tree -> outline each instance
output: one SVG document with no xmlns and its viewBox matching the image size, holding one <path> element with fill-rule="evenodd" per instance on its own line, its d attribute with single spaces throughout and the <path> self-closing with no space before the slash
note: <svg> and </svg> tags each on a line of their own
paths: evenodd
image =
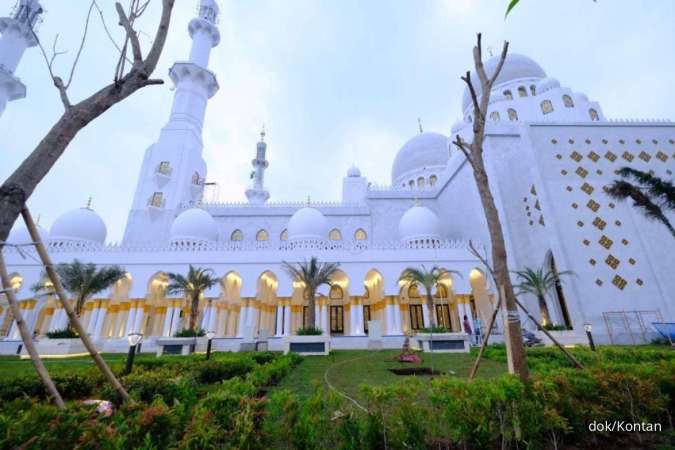
<svg viewBox="0 0 675 450">
<path fill-rule="evenodd" d="M 466 84 L 470 93 L 473 106 L 473 139 L 471 143 L 466 142 L 458 134 L 453 142 L 456 147 L 464 154 L 472 169 L 484 212 L 490 235 L 493 267 L 498 289 L 503 288 L 507 317 L 507 353 L 509 357 L 510 368 L 524 380 L 529 377 L 526 355 L 522 340 L 522 334 L 514 290 L 510 279 L 505 241 L 499 214 L 492 194 L 483 156 L 483 146 L 485 135 L 486 118 L 492 88 L 505 62 L 508 50 L 508 42 L 505 42 L 495 70 L 489 77 L 483 65 L 482 54 L 481 33 L 477 37 L 477 44 L 473 49 L 473 56 L 475 69 L 481 89 L 479 98 L 469 71 L 461 78 Z"/>
<path fill-rule="evenodd" d="M 109 288 L 126 275 L 126 271 L 119 266 L 115 265 L 98 268 L 94 263 L 83 263 L 76 259 L 71 263 L 61 263 L 56 266 L 56 271 L 63 286 L 75 299 L 75 313 L 78 318 L 81 317 L 84 306 L 87 300 L 93 296 Z M 37 293 L 48 291 L 53 291 L 51 284 L 39 283 L 33 287 L 33 291 Z"/>
<path fill-rule="evenodd" d="M 308 297 L 308 310 L 307 319 L 309 323 L 308 327 L 315 327 L 316 309 L 316 293 L 319 287 L 325 284 L 332 288 L 332 278 L 338 272 L 339 263 L 329 262 L 320 263 L 316 257 L 311 257 L 311 259 L 302 263 L 291 264 L 284 261 L 283 264 L 284 269 L 294 281 L 303 283 Z"/>
<path fill-rule="evenodd" d="M 167 287 L 167 293 L 172 294 L 181 293 L 188 297 L 191 306 L 188 330 L 197 331 L 197 319 L 199 311 L 199 302 L 203 293 L 220 282 L 220 278 L 215 277 L 212 269 L 204 269 L 200 267 L 195 267 L 190 264 L 187 276 L 176 273 L 167 273 L 169 283 Z"/>
<path fill-rule="evenodd" d="M 432 293 L 434 288 L 438 285 L 442 278 L 448 276 L 452 273 L 457 273 L 435 266 L 428 270 L 423 265 L 421 269 L 411 268 L 406 268 L 403 272 L 398 281 L 403 281 L 412 285 L 422 286 L 425 290 L 426 304 L 428 310 L 430 321 L 430 326 L 432 330 L 436 325 L 435 314 L 434 314 Z"/>
<path fill-rule="evenodd" d="M 520 283 L 515 286 L 519 291 L 515 295 L 520 295 L 524 293 L 528 293 L 537 297 L 538 302 L 541 313 L 542 324 L 545 325 L 552 323 L 545 297 L 547 293 L 555 289 L 556 285 L 560 280 L 560 276 L 573 275 L 573 271 L 566 271 L 556 272 L 552 270 L 546 270 L 543 266 L 536 269 L 537 270 L 527 267 L 522 270 L 515 272 Z"/>
<path fill-rule="evenodd" d="M 623 167 L 616 172 L 622 178 L 615 181 L 604 190 L 611 197 L 619 201 L 623 201 L 630 198 L 633 202 L 633 206 L 642 212 L 646 218 L 662 222 L 675 238 L 675 229 L 662 210 L 675 211 L 675 187 L 672 182 L 661 179 L 649 173 L 628 167 Z"/>
<path fill-rule="evenodd" d="M 81 101 L 72 104 L 68 92 L 81 52 L 86 40 L 86 35 L 93 6 L 98 8 L 96 1 L 91 1 L 84 33 L 78 52 L 66 81 L 53 73 L 53 65 L 55 58 L 64 52 L 55 52 L 49 58 L 40 43 L 52 81 L 58 91 L 64 107 L 64 112 L 31 153 L 0 187 L 0 242 L 6 241 L 12 227 L 30 197 L 38 185 L 58 160 L 78 133 L 90 123 L 102 115 L 112 107 L 146 86 L 162 84 L 163 80 L 151 78 L 165 44 L 175 0 L 162 0 L 162 14 L 151 47 L 144 57 L 138 36 L 139 32 L 134 29 L 134 22 L 146 11 L 149 1 L 131 0 L 127 13 L 119 2 L 115 3 L 119 23 L 125 33 L 124 43 L 120 45 L 110 37 L 118 51 L 116 70 L 111 82 Z M 99 8 L 100 16 L 103 21 L 103 14 Z"/>
</svg>

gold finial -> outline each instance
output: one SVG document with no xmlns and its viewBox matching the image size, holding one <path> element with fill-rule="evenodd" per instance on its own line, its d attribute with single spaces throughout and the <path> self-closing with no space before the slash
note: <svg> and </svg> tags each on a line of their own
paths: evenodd
<svg viewBox="0 0 675 450">
<path fill-rule="evenodd" d="M 92 196 L 89 196 L 87 203 L 85 208 L 91 210 L 92 200 L 93 200 Z"/>
<path fill-rule="evenodd" d="M 311 206 L 311 199 L 309 194 L 307 197 L 307 205 L 308 207 Z"/>
<path fill-rule="evenodd" d="M 420 134 L 424 133 L 423 132 L 423 128 L 421 118 L 418 117 L 418 125 Z"/>
<path fill-rule="evenodd" d="M 263 122 L 260 134 L 261 138 L 261 142 L 264 142 L 264 139 L 266 135 L 265 126 L 265 125 Z"/>
</svg>

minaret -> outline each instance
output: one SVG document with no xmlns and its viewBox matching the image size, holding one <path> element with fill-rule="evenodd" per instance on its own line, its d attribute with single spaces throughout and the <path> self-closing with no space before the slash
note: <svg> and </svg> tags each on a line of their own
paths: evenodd
<svg viewBox="0 0 675 450">
<path fill-rule="evenodd" d="M 33 47 L 39 44 L 34 33 L 34 28 L 44 10 L 38 0 L 19 0 L 11 17 L 0 17 L 0 32 L 2 36 L 0 40 L 0 117 L 4 111 L 7 102 L 26 97 L 26 86 L 14 74 L 26 48 Z"/>
<path fill-rule="evenodd" d="M 268 191 L 264 189 L 264 175 L 265 169 L 269 166 L 269 162 L 266 159 L 266 151 L 267 145 L 264 140 L 265 136 L 264 126 L 260 134 L 261 138 L 257 145 L 256 157 L 252 161 L 252 165 L 255 170 L 251 173 L 251 177 L 253 180 L 253 187 L 247 190 L 246 193 L 249 203 L 258 205 L 263 204 L 269 199 L 270 195 Z"/>
<path fill-rule="evenodd" d="M 188 30 L 193 41 L 189 61 L 177 62 L 171 67 L 169 74 L 176 87 L 169 120 L 160 133 L 159 140 L 147 149 L 142 166 L 132 207 L 129 216 L 124 236 L 124 243 L 149 243 L 161 245 L 168 242 L 171 224 L 178 213 L 184 209 L 199 205 L 203 192 L 206 173 L 206 164 L 202 156 L 202 129 L 207 103 L 219 88 L 215 74 L 208 69 L 208 65 L 211 49 L 219 44 L 220 38 L 217 22 L 219 10 L 216 0 L 200 0 L 197 16 L 189 22 Z"/>
</svg>

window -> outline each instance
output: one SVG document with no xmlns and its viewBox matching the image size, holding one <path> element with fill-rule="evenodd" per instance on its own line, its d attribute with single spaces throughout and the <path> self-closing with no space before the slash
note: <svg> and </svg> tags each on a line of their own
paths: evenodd
<svg viewBox="0 0 675 450">
<path fill-rule="evenodd" d="M 344 310 L 342 305 L 330 305 L 330 329 L 331 333 L 344 333 Z"/>
<path fill-rule="evenodd" d="M 564 106 L 570 108 L 574 107 L 574 103 L 572 99 L 569 95 L 563 95 L 562 99 L 563 99 Z"/>
<path fill-rule="evenodd" d="M 367 239 L 367 235 L 365 231 L 365 230 L 361 229 L 361 228 L 356 231 L 354 236 L 357 241 L 363 241 Z"/>
<path fill-rule="evenodd" d="M 494 111 L 490 113 L 490 119 L 494 121 L 499 121 L 500 119 L 500 115 L 498 111 Z"/>
<path fill-rule="evenodd" d="M 414 180 L 410 180 L 409 182 L 409 186 L 411 189 L 414 188 L 415 183 Z"/>
<path fill-rule="evenodd" d="M 535 85 L 531 85 L 530 87 L 531 95 L 534 96 L 536 95 L 536 87 Z"/>
<path fill-rule="evenodd" d="M 256 240 L 259 241 L 268 241 L 269 239 L 269 235 L 267 231 L 263 229 L 262 229 L 258 231 L 256 235 Z"/>
<path fill-rule="evenodd" d="M 591 108 L 590 110 L 589 108 L 589 115 L 591 120 L 594 121 L 599 121 L 599 117 L 598 113 L 595 109 Z"/>
<path fill-rule="evenodd" d="M 411 328 L 413 330 L 419 330 L 424 327 L 423 314 L 422 305 L 417 304 L 417 305 L 409 305 Z"/>
<path fill-rule="evenodd" d="M 518 86 L 518 93 L 520 97 L 527 97 L 527 91 L 525 87 L 524 86 L 520 86 L 519 88 Z"/>
<path fill-rule="evenodd" d="M 244 236 L 243 235 L 242 231 L 238 229 L 237 229 L 233 231 L 230 238 L 231 241 L 243 241 Z"/>
<path fill-rule="evenodd" d="M 513 98 L 512 92 L 509 90 L 507 90 L 503 92 L 503 94 L 507 100 L 512 100 Z"/>
<path fill-rule="evenodd" d="M 436 290 L 436 298 L 443 299 L 448 298 L 448 293 L 446 287 L 442 284 L 438 284 Z"/>
<path fill-rule="evenodd" d="M 436 321 L 439 326 L 444 327 L 448 329 L 451 329 L 449 305 L 445 304 L 435 305 L 436 315 Z"/>
<path fill-rule="evenodd" d="M 508 117 L 510 121 L 517 121 L 518 119 L 518 115 L 516 110 L 511 108 L 509 108 L 507 112 L 508 112 Z"/>
<path fill-rule="evenodd" d="M 164 175 L 168 175 L 172 172 L 171 168 L 170 163 L 169 161 L 161 161 L 159 165 L 157 171 L 159 173 Z"/>
<path fill-rule="evenodd" d="M 280 240 L 283 241 L 287 241 L 288 239 L 288 232 L 285 228 L 281 233 L 280 236 Z"/>
<path fill-rule="evenodd" d="M 545 100 L 541 102 L 540 106 L 543 114 L 548 114 L 554 111 L 553 107 L 553 103 L 549 100 Z"/>
<path fill-rule="evenodd" d="M 408 298 L 418 298 L 420 297 L 417 284 L 416 283 L 412 283 L 408 288 Z"/>
<path fill-rule="evenodd" d="M 332 241 L 340 241 L 342 240 L 342 236 L 340 230 L 339 231 L 336 227 L 329 232 L 329 239 Z"/>
<path fill-rule="evenodd" d="M 437 180 L 437 176 L 435 175 L 431 175 L 429 179 L 429 184 L 430 186 L 434 186 L 436 184 Z"/>
<path fill-rule="evenodd" d="M 363 305 L 364 326 L 364 331 L 367 335 L 368 331 L 368 323 L 371 319 L 371 309 L 370 305 Z"/>
<path fill-rule="evenodd" d="M 160 208 L 164 206 L 163 192 L 154 192 L 150 200 L 150 206 L 156 207 Z"/>
<path fill-rule="evenodd" d="M 419 177 L 417 180 L 417 186 L 421 188 L 425 186 L 425 179 L 423 177 Z"/>
</svg>

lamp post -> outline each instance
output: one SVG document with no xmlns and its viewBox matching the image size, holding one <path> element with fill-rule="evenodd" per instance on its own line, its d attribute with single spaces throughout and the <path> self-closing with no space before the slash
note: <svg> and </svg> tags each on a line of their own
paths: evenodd
<svg viewBox="0 0 675 450">
<path fill-rule="evenodd" d="M 207 343 L 206 360 L 210 359 L 211 350 L 212 346 L 212 341 L 215 336 L 216 333 L 213 331 L 208 331 L 206 334 L 207 339 Z"/>
<path fill-rule="evenodd" d="M 596 351 L 592 335 L 592 326 L 590 323 L 586 323 L 583 325 L 585 332 L 586 332 L 589 343 L 589 345 L 592 351 Z"/>
<path fill-rule="evenodd" d="M 140 342 L 143 335 L 140 333 L 129 333 L 128 338 L 129 345 L 129 349 L 124 373 L 129 374 L 131 373 L 137 346 Z"/>
</svg>

